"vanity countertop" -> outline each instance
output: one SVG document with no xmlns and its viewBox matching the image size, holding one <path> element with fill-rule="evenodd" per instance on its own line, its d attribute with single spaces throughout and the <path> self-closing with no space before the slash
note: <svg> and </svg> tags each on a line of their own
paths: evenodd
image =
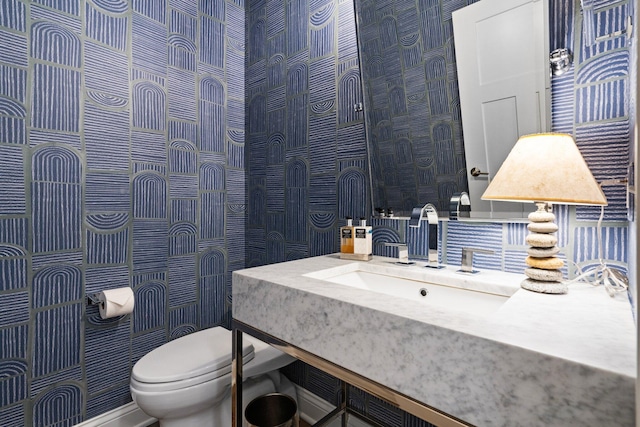
<svg viewBox="0 0 640 427">
<path fill-rule="evenodd" d="M 454 267 L 434 271 L 417 265 L 407 267 L 394 265 L 392 258 L 375 257 L 368 264 L 391 269 L 402 269 L 408 276 L 428 278 L 429 274 L 442 275 L 464 287 L 467 280 L 485 283 L 488 290 L 493 286 L 517 288 L 513 296 L 493 314 L 481 318 L 462 311 L 426 307 L 420 303 L 328 282 L 308 274 L 330 268 L 352 268 L 357 261 L 342 260 L 336 255 L 327 255 L 237 271 L 233 273 L 233 318 L 451 415 L 478 426 L 632 426 L 635 422 L 636 331 L 630 303 L 624 294 L 611 298 L 603 288 L 584 284 L 571 284 L 567 295 L 539 294 L 518 288 L 523 275 L 485 270 L 471 277 L 455 273 Z"/>
</svg>

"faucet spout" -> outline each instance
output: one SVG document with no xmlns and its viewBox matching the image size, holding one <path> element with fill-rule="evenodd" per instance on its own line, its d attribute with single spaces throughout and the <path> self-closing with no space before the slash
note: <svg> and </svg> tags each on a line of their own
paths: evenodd
<svg viewBox="0 0 640 427">
<path fill-rule="evenodd" d="M 426 203 L 422 208 L 419 207 L 413 208 L 409 222 L 409 226 L 414 227 L 420 227 L 420 221 L 426 216 L 427 220 L 429 224 L 438 224 L 438 216 L 437 211 L 434 205 L 430 203 Z"/>
<path fill-rule="evenodd" d="M 416 207 L 418 208 L 413 208 L 409 222 L 409 226 L 412 227 L 419 227 L 421 219 L 423 218 L 423 212 L 424 208 Z"/>
<path fill-rule="evenodd" d="M 409 227 L 419 227 L 421 219 L 426 216 L 428 227 L 428 263 L 427 267 L 440 268 L 438 261 L 438 214 L 434 204 L 428 203 L 421 208 L 414 208 L 409 222 Z"/>
<path fill-rule="evenodd" d="M 470 199 L 468 193 L 464 192 L 458 192 L 460 193 L 455 193 L 450 197 L 449 218 L 451 220 L 457 220 L 463 217 L 469 218 L 470 214 Z"/>
</svg>

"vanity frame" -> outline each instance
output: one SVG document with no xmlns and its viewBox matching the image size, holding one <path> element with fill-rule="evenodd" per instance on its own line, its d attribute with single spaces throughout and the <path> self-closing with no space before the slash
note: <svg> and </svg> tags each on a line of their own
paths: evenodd
<svg viewBox="0 0 640 427">
<path fill-rule="evenodd" d="M 376 397 L 381 399 L 402 410 L 418 417 L 439 427 L 467 427 L 471 425 L 414 399 L 333 363 L 240 321 L 232 318 L 232 427 L 242 427 L 243 414 L 242 405 L 243 362 L 242 347 L 243 333 L 246 333 L 272 346 L 293 357 L 319 369 L 341 380 L 343 384 L 340 403 L 337 408 L 315 423 L 314 427 L 324 426 L 341 417 L 343 427 L 347 426 L 348 414 L 358 417 L 375 426 L 380 425 L 373 420 L 352 411 L 347 406 L 349 390 L 348 385 L 353 385 Z"/>
</svg>

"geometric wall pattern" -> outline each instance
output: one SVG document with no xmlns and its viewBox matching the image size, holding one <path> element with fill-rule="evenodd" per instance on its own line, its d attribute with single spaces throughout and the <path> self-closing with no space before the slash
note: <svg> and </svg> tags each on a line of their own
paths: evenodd
<svg viewBox="0 0 640 427">
<path fill-rule="evenodd" d="M 388 2 L 376 0 L 359 0 L 357 4 L 359 33 L 366 101 L 371 158 L 373 198 L 375 207 L 392 208 L 397 212 L 410 213 L 412 208 L 428 201 L 434 204 L 439 211 L 447 211 L 451 194 L 468 189 L 451 15 L 456 10 L 478 0 L 438 0 L 419 2 Z"/>
<path fill-rule="evenodd" d="M 129 373 L 134 362 L 159 345 L 192 331 L 229 322 L 231 272 L 240 268 L 329 253 L 338 250 L 337 230 L 346 216 L 361 217 L 371 213 L 364 115 L 353 107 L 363 100 L 352 2 L 341 0 L 278 0 L 263 2 L 184 0 L 157 1 L 93 0 L 4 0 L 0 8 L 0 426 L 72 425 L 129 402 Z M 378 9 L 381 29 L 372 13 L 362 15 L 368 30 L 384 34 L 370 49 L 381 49 L 365 72 L 395 71 L 396 76 L 379 86 L 387 98 L 366 99 L 377 128 L 369 137 L 395 140 L 394 150 L 383 159 L 374 157 L 371 167 L 380 168 L 393 158 L 419 170 L 422 182 L 440 183 L 419 197 L 439 202 L 464 184 L 456 171 L 464 168 L 449 14 L 471 0 L 432 0 L 421 3 L 418 23 L 417 8 L 401 2 Z M 629 91 L 636 89 L 628 73 L 630 59 L 625 36 L 587 46 L 573 23 L 580 9 L 578 0 L 551 0 L 552 47 L 572 45 L 577 61 L 568 74 L 553 79 L 553 129 L 573 133 L 597 179 L 624 177 L 629 149 Z M 440 224 L 440 259 L 455 265 L 462 244 L 496 250 L 500 255 L 477 255 L 477 267 L 520 271 L 523 257 L 522 224 Z M 593 256 L 596 209 L 557 209 L 564 232 L 559 235 L 563 258 L 583 262 Z M 623 267 L 628 260 L 624 190 L 607 188 L 604 256 Z M 134 315 L 102 321 L 95 306 L 85 306 L 84 293 L 130 285 L 137 295 Z M 419 427 L 425 423 L 353 388 L 350 406 L 386 425 Z M 376 252 L 391 254 L 382 241 L 408 241 L 413 255 L 425 256 L 426 228 L 415 230 L 398 221 L 376 220 Z M 331 402 L 341 390 L 337 380 L 300 362 L 285 369 L 290 378 Z M 626 15 L 633 12 L 631 1 L 595 1 L 596 37 L 620 29 Z M 433 123 L 427 129 L 417 104 L 426 102 Z M 432 148 L 433 153 L 412 150 L 413 143 Z M 596 108 L 593 98 L 604 99 L 610 108 Z M 389 207 L 405 207 L 402 202 L 388 201 Z M 394 183 L 403 177 L 384 176 Z"/>
<path fill-rule="evenodd" d="M 355 111 L 354 105 L 362 102 L 353 2 L 332 0 L 306 1 L 275 0 L 266 2 L 255 2 L 248 5 L 247 25 L 246 92 L 248 204 L 247 209 L 247 267 L 336 252 L 338 249 L 337 227 L 344 223 L 346 216 L 358 218 L 368 215 L 368 172 L 363 112 Z"/>
<path fill-rule="evenodd" d="M 244 158 L 244 3 L 236 1 L 6 0 L 0 6 L 0 426 L 70 426 L 129 402 L 129 376 L 132 365 L 147 352 L 169 340 L 199 329 L 230 322 L 230 271 L 244 267 L 244 225 L 245 203 Z M 136 297 L 135 314 L 118 319 L 101 320 L 95 306 L 86 306 L 85 293 L 123 286 L 133 287 Z"/>
</svg>

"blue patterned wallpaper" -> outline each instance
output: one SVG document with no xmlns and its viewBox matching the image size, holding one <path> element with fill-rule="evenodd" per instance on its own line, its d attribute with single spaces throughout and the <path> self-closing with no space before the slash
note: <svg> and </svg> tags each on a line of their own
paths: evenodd
<svg viewBox="0 0 640 427">
<path fill-rule="evenodd" d="M 144 354 L 167 341 L 199 329 L 230 322 L 230 272 L 245 266 L 244 230 L 245 206 L 244 136 L 244 33 L 245 9 L 242 1 L 148 0 L 4 0 L 0 5 L 0 426 L 70 426 L 131 401 L 128 388 L 130 368 Z M 135 314 L 118 319 L 101 320 L 95 306 L 85 306 L 85 293 L 131 285 L 136 295 Z"/>
<path fill-rule="evenodd" d="M 197 329 L 229 322 L 230 272 L 239 268 L 337 251 L 337 228 L 346 216 L 361 217 L 370 213 L 363 114 L 352 107 L 362 99 L 352 2 L 345 0 L 274 0 L 250 2 L 246 7 L 241 1 L 151 0 L 4 0 L 0 10 L 0 426 L 71 425 L 129 402 L 128 377 L 132 364 L 156 346 Z M 625 36 L 584 47 L 574 25 L 578 0 L 552 0 L 553 46 L 576 40 L 577 64 L 568 74 L 554 81 L 554 128 L 574 132 L 597 178 L 625 176 L 629 136 L 628 92 L 636 84 L 630 80 Z M 523 230 L 520 224 L 480 225 L 456 224 L 441 225 L 441 259 L 455 264 L 459 246 L 472 239 L 504 256 L 477 257 L 480 268 L 520 269 Z M 564 257 L 581 261 L 591 257 L 596 210 L 559 208 Z M 627 259 L 627 231 L 623 189 L 610 187 L 606 221 L 607 257 L 623 266 Z M 101 320 L 95 307 L 84 305 L 84 293 L 121 286 L 133 286 L 138 305 L 134 314 L 121 319 Z M 426 424 L 354 389 L 350 406 L 389 425 L 422 426 Z M 328 401 L 341 389 L 334 379 L 306 365 L 293 364 L 286 373 Z M 598 31 L 606 33 L 620 28 L 631 9 L 629 1 L 596 0 Z M 415 253 L 423 252 L 424 230 L 403 230 L 401 225 L 378 224 L 377 238 L 409 238 Z M 433 22 L 465 4 L 466 0 L 428 0 L 428 10 Z M 594 95 L 612 108 L 594 108 Z"/>
<path fill-rule="evenodd" d="M 247 235 L 247 266 L 253 266 L 334 252 L 338 250 L 337 228 L 347 215 L 356 218 L 367 216 L 371 209 L 367 202 L 368 175 L 363 113 L 354 111 L 354 105 L 362 101 L 355 28 L 354 8 L 352 1 L 321 0 L 265 1 L 248 4 L 247 65 L 246 78 L 248 206 Z"/>
<path fill-rule="evenodd" d="M 439 0 L 412 2 L 392 2 L 376 0 L 357 0 L 358 22 L 369 134 L 373 199 L 375 207 L 390 208 L 408 215 L 414 207 L 429 201 L 441 212 L 447 212 L 451 195 L 468 189 L 451 15 L 456 10 L 478 0 Z"/>
<path fill-rule="evenodd" d="M 637 148 L 638 140 L 638 86 L 637 82 L 640 48 L 637 36 L 632 39 L 630 51 L 630 68 L 629 77 L 630 81 L 629 96 L 629 107 L 630 127 L 632 134 L 632 139 L 630 142 L 630 160 L 634 165 L 634 176 L 631 178 L 637 180 L 638 156 Z M 630 198 L 629 233 L 629 241 L 628 268 L 630 284 L 630 294 L 633 300 L 634 306 L 634 313 L 637 321 L 638 299 L 638 289 L 637 285 L 638 277 L 638 273 L 637 226 L 638 228 L 637 219 L 638 213 L 636 208 L 638 202 L 637 195 L 632 194 Z M 631 12 L 634 18 L 633 23 L 634 28 L 638 28 L 637 2 L 630 2 Z"/>
</svg>

